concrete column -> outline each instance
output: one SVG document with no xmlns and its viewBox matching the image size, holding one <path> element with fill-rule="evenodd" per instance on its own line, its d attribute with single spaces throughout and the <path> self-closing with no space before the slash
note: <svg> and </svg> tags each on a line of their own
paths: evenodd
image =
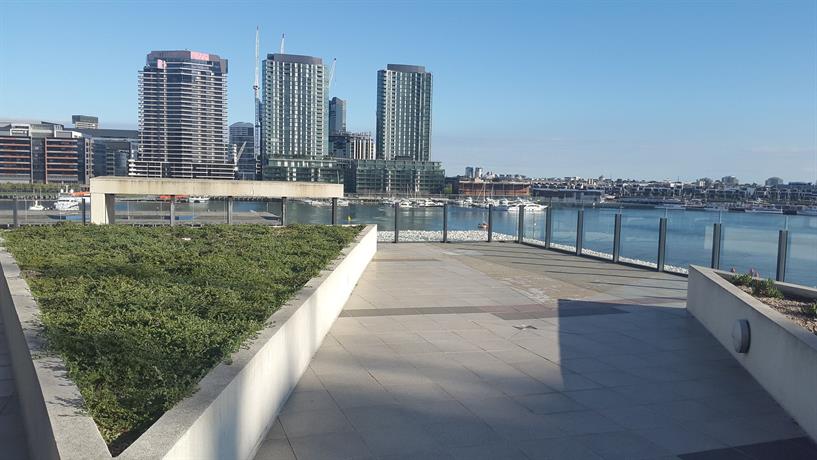
<svg viewBox="0 0 817 460">
<path fill-rule="evenodd" d="M 174 226 L 176 223 L 176 196 L 172 195 L 170 199 L 170 226 Z"/>
<path fill-rule="evenodd" d="M 101 193 L 91 193 L 91 223 L 101 225 L 115 223 L 115 194 Z"/>
<path fill-rule="evenodd" d="M 233 224 L 233 211 L 234 199 L 231 195 L 227 199 L 227 223 L 229 224 Z"/>
</svg>

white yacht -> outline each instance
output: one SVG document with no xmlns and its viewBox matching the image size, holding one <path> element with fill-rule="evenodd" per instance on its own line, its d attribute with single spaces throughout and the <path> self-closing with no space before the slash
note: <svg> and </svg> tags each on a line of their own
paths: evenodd
<svg viewBox="0 0 817 460">
<path fill-rule="evenodd" d="M 817 216 L 817 206 L 813 206 L 809 207 L 804 207 L 797 210 L 797 214 L 800 215 L 813 216 Z"/>
<path fill-rule="evenodd" d="M 35 199 L 35 203 L 27 209 L 30 211 L 41 211 L 45 210 L 45 207 L 36 200 Z"/>
<path fill-rule="evenodd" d="M 211 197 L 203 196 L 190 196 L 189 198 L 189 202 L 192 203 L 205 203 L 209 201 Z"/>
<path fill-rule="evenodd" d="M 84 202 L 87 206 L 90 202 L 90 197 L 86 196 L 61 195 L 55 203 L 54 208 L 59 211 L 76 211 L 80 210 L 81 204 Z"/>
<path fill-rule="evenodd" d="M 777 214 L 783 214 L 783 209 L 772 206 L 751 206 L 744 211 L 747 213 L 756 213 Z"/>
</svg>

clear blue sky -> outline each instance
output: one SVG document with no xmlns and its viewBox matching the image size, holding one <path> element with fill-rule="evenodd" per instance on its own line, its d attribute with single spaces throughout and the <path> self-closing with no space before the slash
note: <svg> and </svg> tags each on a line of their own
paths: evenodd
<svg viewBox="0 0 817 460">
<path fill-rule="evenodd" d="M 252 92 L 255 25 L 262 27 L 262 53 L 278 51 L 280 33 L 286 32 L 286 52 L 338 59 L 332 95 L 347 99 L 350 130 L 375 131 L 376 71 L 389 63 L 424 64 L 434 75 L 432 159 L 443 161 L 449 175 L 472 163 L 498 172 L 516 172 L 534 176 L 593 176 L 689 179 L 730 174 L 746 180 L 761 180 L 774 175 L 790 180 L 817 181 L 817 1 L 755 1 L 433 2 L 73 2 L 4 1 L 0 14 L 0 118 L 35 118 L 67 122 L 76 113 L 100 116 L 103 127 L 137 126 L 137 74 L 150 50 L 190 49 L 219 54 L 229 60 L 229 121 L 252 121 Z"/>
</svg>

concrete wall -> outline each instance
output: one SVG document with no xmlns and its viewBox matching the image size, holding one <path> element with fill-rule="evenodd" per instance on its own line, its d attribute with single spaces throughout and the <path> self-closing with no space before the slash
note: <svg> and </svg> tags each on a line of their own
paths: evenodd
<svg viewBox="0 0 817 460">
<path fill-rule="evenodd" d="M 0 308 L 10 352 L 11 364 L 20 401 L 23 420 L 28 438 L 29 453 L 32 459 L 85 459 L 110 458 L 107 447 L 92 418 L 81 411 L 83 403 L 78 387 L 68 378 L 63 362 L 59 358 L 46 355 L 38 319 L 39 309 L 12 256 L 4 249 L 0 249 Z"/>
<path fill-rule="evenodd" d="M 202 379 L 197 392 L 168 411 L 135 442 L 117 458 L 125 460 L 138 459 L 251 459 L 337 317 L 360 277 L 377 250 L 377 227 L 371 224 L 363 230 L 354 243 L 344 250 L 342 256 L 312 280 L 289 302 L 270 317 L 269 326 L 231 358 L 231 362 L 218 365 Z M 61 361 L 53 357 L 39 357 L 42 347 L 37 338 L 38 332 L 34 316 L 39 311 L 11 256 L 6 251 L 0 251 L 0 260 L 4 275 L 0 289 L 3 316 L 12 350 L 14 371 L 21 399 L 32 456 L 36 459 L 111 459 L 107 448 L 92 419 L 81 411 L 82 403 L 78 388 L 66 377 Z"/>
<path fill-rule="evenodd" d="M 687 308 L 724 346 L 770 394 L 800 425 L 813 439 L 817 440 L 817 335 L 813 334 L 770 307 L 734 286 L 715 270 L 690 265 Z M 739 318 L 749 321 L 751 340 L 749 350 L 746 354 L 735 353 L 732 342 L 732 328 Z M 800 294 L 808 294 L 817 300 L 817 290 L 798 287 Z"/>
</svg>

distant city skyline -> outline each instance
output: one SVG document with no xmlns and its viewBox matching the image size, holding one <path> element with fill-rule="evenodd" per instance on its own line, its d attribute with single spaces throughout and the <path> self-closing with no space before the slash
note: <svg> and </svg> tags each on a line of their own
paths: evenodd
<svg viewBox="0 0 817 460">
<path fill-rule="evenodd" d="M 442 3 L 405 3 L 401 21 L 419 24 L 421 30 L 395 27 L 391 5 L 367 3 L 246 4 L 240 9 L 209 2 L 205 8 L 190 9 L 190 3 L 170 2 L 159 17 L 152 13 L 156 4 L 108 4 L 8 3 L 0 20 L 0 42 L 7 45 L 0 77 L 0 118 L 28 118 L 67 123 L 76 114 L 99 116 L 101 128 L 136 128 L 138 117 L 135 71 L 143 65 L 146 53 L 158 49 L 206 50 L 230 60 L 228 122 L 253 122 L 254 26 L 261 25 L 261 56 L 278 51 L 280 33 L 287 33 L 286 52 L 338 59 L 336 75 L 328 96 L 348 101 L 348 131 L 375 131 L 377 70 L 391 63 L 421 64 L 434 74 L 434 118 L 430 157 L 442 162 L 449 175 L 459 174 L 467 165 L 480 164 L 487 170 L 523 174 L 533 177 L 596 176 L 660 179 L 736 176 L 743 181 L 760 183 L 775 175 L 787 181 L 817 181 L 817 3 L 810 1 L 737 3 L 731 2 L 523 3 Z M 38 51 L 63 43 L 64 36 L 83 46 L 70 53 L 53 53 L 45 60 Z M 368 25 L 360 29 L 333 27 L 345 17 Z M 321 10 L 321 15 L 302 22 L 304 8 Z M 204 27 L 218 8 L 219 27 Z M 144 24 L 150 22 L 152 33 L 145 34 Z"/>
</svg>

